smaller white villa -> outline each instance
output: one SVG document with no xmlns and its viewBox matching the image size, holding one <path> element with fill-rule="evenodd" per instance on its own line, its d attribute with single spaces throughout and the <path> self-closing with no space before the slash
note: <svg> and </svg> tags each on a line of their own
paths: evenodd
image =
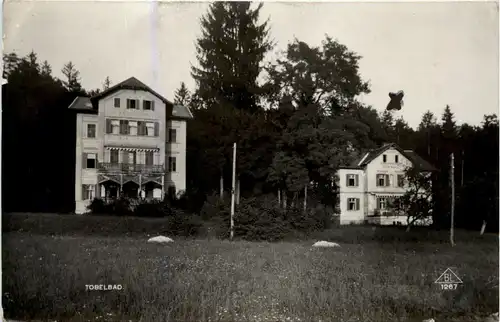
<svg viewBox="0 0 500 322">
<path fill-rule="evenodd" d="M 341 167 L 337 173 L 339 178 L 340 225 L 350 224 L 369 223 L 383 225 L 406 225 L 408 219 L 404 216 L 395 216 L 388 208 L 388 200 L 405 195 L 407 187 L 404 175 L 408 166 L 417 167 L 420 171 L 429 173 L 438 170 L 411 150 L 403 150 L 395 144 L 391 143 L 366 153 L 358 160 L 349 166 Z M 414 223 L 418 225 L 432 225 L 432 217 Z"/>
</svg>

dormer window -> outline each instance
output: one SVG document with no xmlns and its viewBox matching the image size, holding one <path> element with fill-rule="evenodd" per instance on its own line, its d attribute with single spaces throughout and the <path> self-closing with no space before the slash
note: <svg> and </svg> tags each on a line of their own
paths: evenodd
<svg viewBox="0 0 500 322">
<path fill-rule="evenodd" d="M 119 108 L 120 106 L 120 98 L 114 98 L 114 106 L 115 108 Z"/>
<path fill-rule="evenodd" d="M 387 161 L 387 155 L 384 154 L 383 157 L 383 162 L 386 163 Z"/>
<path fill-rule="evenodd" d="M 398 163 L 399 162 L 398 157 L 398 155 L 395 155 L 395 163 Z"/>
</svg>

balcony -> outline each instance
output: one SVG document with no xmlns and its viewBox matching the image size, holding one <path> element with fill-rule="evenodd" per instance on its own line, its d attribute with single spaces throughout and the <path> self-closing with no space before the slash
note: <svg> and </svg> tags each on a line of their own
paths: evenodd
<svg viewBox="0 0 500 322">
<path fill-rule="evenodd" d="M 126 173 L 157 174 L 161 174 L 165 173 L 165 169 L 164 169 L 163 165 L 151 165 L 139 164 L 117 163 L 98 163 L 98 170 L 102 173 L 110 173 L 108 174 L 117 173 Z"/>
</svg>

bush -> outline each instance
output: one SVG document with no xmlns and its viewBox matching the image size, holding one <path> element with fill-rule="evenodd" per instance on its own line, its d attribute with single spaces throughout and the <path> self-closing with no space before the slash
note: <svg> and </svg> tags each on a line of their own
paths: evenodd
<svg viewBox="0 0 500 322">
<path fill-rule="evenodd" d="M 165 217 L 167 214 L 165 210 L 165 205 L 161 201 L 155 200 L 150 201 L 144 200 L 145 201 L 140 201 L 137 205 L 134 210 L 134 215 L 140 217 L 154 217 L 158 218 L 161 217 Z"/>
<path fill-rule="evenodd" d="M 199 234 L 201 229 L 203 225 L 200 217 L 195 215 L 186 215 L 181 211 L 177 210 L 175 214 L 170 217 L 170 221 L 168 226 L 170 234 L 178 236 L 186 236 L 184 237 L 196 236 Z"/>
<path fill-rule="evenodd" d="M 245 200 L 238 206 L 238 210 L 235 215 L 235 235 L 247 240 L 261 240 L 276 241 L 284 238 L 291 233 L 291 226 L 285 219 L 283 210 L 279 208 L 277 204 L 267 201 L 263 201 L 256 198 Z"/>
<path fill-rule="evenodd" d="M 107 203 L 103 200 L 99 198 L 94 198 L 91 202 L 87 207 L 91 214 L 97 214 L 106 215 L 111 213 L 112 211 L 112 207 Z"/>
<path fill-rule="evenodd" d="M 302 207 L 290 207 L 286 210 L 281 208 L 277 203 L 274 197 L 269 198 L 265 196 L 257 198 L 244 199 L 236 206 L 234 220 L 234 232 L 235 236 L 246 240 L 262 240 L 275 241 L 294 236 L 296 233 L 307 234 L 320 230 L 326 229 L 331 227 L 332 223 L 331 215 L 332 211 L 321 205 L 311 208 L 304 212 Z M 226 200 L 222 200 L 216 195 L 212 195 L 207 200 L 202 208 L 201 215 L 203 220 L 208 220 L 214 224 L 217 238 L 228 238 L 230 233 L 230 203 Z"/>
</svg>

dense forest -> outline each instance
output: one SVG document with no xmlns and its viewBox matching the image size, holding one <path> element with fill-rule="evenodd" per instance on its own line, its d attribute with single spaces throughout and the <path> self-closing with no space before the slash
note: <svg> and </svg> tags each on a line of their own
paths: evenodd
<svg viewBox="0 0 500 322">
<path fill-rule="evenodd" d="M 218 2 L 210 5 L 209 11 L 201 18 L 201 35 L 196 42 L 197 63 L 191 69 L 196 85 L 191 91 L 182 82 L 175 94 L 175 101 L 190 107 L 195 118 L 188 123 L 187 184 L 185 195 L 194 211 L 200 208 L 207 196 L 231 189 L 232 149 L 234 141 L 238 144 L 237 173 L 241 197 L 275 194 L 279 191 L 291 200 L 301 194 L 306 183 L 314 183 L 309 196 L 324 204 L 335 205 L 335 173 L 339 166 L 348 163 L 361 154 L 386 142 L 395 142 L 405 149 L 412 149 L 439 169 L 433 178 L 434 220 L 437 227 L 449 227 L 451 191 L 450 184 L 450 153 L 455 155 L 456 223 L 458 227 L 479 230 L 483 220 L 487 220 L 489 230 L 498 228 L 499 131 L 497 115 L 485 115 L 481 125 L 457 124 L 453 112 L 453 106 L 429 106 L 416 129 L 410 127 L 403 118 L 395 118 L 391 111 L 380 112 L 359 102 L 359 95 L 370 93 L 370 84 L 362 79 L 359 72 L 360 55 L 327 35 L 319 47 L 294 38 L 279 57 L 270 63 L 264 63 L 264 58 L 275 46 L 270 38 L 269 21 L 263 22 L 259 14 L 263 4 Z M 77 68 L 70 60 L 62 68 L 62 79 L 55 77 L 49 61 L 42 61 L 34 50 L 30 53 L 9 53 L 4 55 L 4 76 L 9 82 L 2 87 L 3 109 L 2 162 L 3 184 L 2 194 L 4 211 L 70 213 L 74 208 L 75 116 L 67 108 L 77 95 L 91 96 L 110 86 L 113 79 L 104 75 L 102 89 L 84 89 Z"/>
</svg>

